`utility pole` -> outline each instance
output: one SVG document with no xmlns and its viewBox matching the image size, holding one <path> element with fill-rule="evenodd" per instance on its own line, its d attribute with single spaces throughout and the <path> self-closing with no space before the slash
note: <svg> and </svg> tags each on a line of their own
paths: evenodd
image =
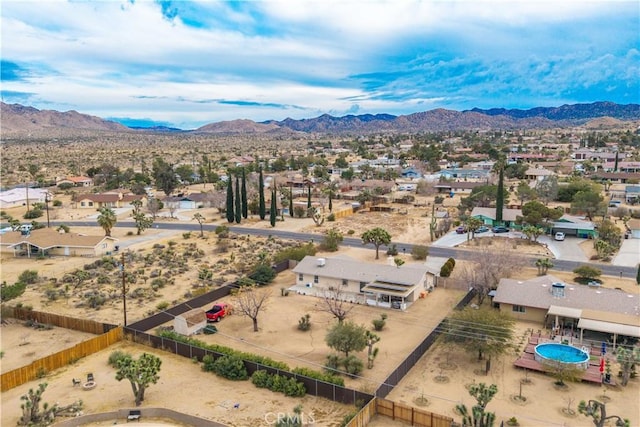
<svg viewBox="0 0 640 427">
<path fill-rule="evenodd" d="M 122 288 L 123 308 L 124 322 L 124 326 L 127 326 L 127 321 L 126 298 L 126 284 L 125 261 L 125 255 L 124 251 L 121 255 L 121 261 L 122 283 Z"/>
</svg>

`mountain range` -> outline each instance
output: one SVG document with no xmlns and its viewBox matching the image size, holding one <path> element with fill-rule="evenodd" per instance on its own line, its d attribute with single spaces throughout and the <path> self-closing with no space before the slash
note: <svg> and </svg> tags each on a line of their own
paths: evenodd
<svg viewBox="0 0 640 427">
<path fill-rule="evenodd" d="M 581 125 L 595 119 L 607 118 L 608 125 L 615 125 L 623 121 L 640 120 L 640 104 L 623 105 L 610 102 L 595 102 L 587 104 L 563 105 L 559 107 L 539 107 L 525 110 L 496 108 L 485 110 L 476 108 L 463 111 L 437 109 L 405 115 L 376 114 L 350 115 L 337 117 L 325 114 L 315 118 L 297 120 L 289 118 L 281 121 L 270 120 L 262 122 L 255 122 L 251 120 L 236 120 L 211 123 L 194 130 L 187 131 L 168 127 L 130 128 L 116 122 L 72 111 L 39 110 L 35 108 L 18 104 L 0 103 L 1 130 L 3 136 L 21 137 L 36 134 L 62 132 L 66 133 L 96 131 L 121 132 L 182 132 L 212 134 L 272 134 L 276 135 L 296 133 L 321 134 L 357 134 L 467 130 L 516 129 L 548 128 Z"/>
</svg>

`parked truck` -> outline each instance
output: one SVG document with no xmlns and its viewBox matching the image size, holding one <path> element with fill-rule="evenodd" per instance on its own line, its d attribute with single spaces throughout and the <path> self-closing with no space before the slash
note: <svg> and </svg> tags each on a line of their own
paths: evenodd
<svg viewBox="0 0 640 427">
<path fill-rule="evenodd" d="M 231 308 L 228 303 L 221 302 L 219 303 L 215 303 L 211 309 L 206 312 L 207 322 L 219 322 L 222 318 L 227 316 L 227 315 L 231 314 Z"/>
</svg>

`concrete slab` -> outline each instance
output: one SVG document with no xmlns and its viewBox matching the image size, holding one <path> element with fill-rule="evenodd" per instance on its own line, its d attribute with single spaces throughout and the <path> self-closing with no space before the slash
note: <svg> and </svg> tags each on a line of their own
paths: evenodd
<svg viewBox="0 0 640 427">
<path fill-rule="evenodd" d="M 614 265 L 632 267 L 636 267 L 640 262 L 640 239 L 623 239 L 621 247 L 618 253 L 612 261 L 613 266 Z"/>
</svg>

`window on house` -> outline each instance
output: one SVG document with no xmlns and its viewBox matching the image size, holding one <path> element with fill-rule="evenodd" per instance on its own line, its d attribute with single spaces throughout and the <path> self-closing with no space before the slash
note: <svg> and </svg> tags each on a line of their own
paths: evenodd
<svg viewBox="0 0 640 427">
<path fill-rule="evenodd" d="M 512 309 L 513 312 L 524 313 L 526 312 L 525 307 L 520 305 L 514 305 L 513 304 Z"/>
<path fill-rule="evenodd" d="M 365 287 L 367 283 L 365 282 L 360 282 L 360 291 L 362 291 L 364 287 Z"/>
<path fill-rule="evenodd" d="M 85 206 L 87 204 L 85 202 L 81 202 L 80 204 L 81 206 Z"/>
<path fill-rule="evenodd" d="M 303 274 L 299 274 L 298 279 L 300 281 L 304 281 L 304 276 Z"/>
<path fill-rule="evenodd" d="M 93 206 L 93 202 L 89 202 L 88 205 L 88 206 L 92 207 Z"/>
<path fill-rule="evenodd" d="M 348 286 L 348 280 L 344 279 L 342 279 L 342 286 Z"/>
<path fill-rule="evenodd" d="M 314 278 L 314 283 L 318 284 L 319 282 L 319 276 L 315 275 Z"/>
</svg>

